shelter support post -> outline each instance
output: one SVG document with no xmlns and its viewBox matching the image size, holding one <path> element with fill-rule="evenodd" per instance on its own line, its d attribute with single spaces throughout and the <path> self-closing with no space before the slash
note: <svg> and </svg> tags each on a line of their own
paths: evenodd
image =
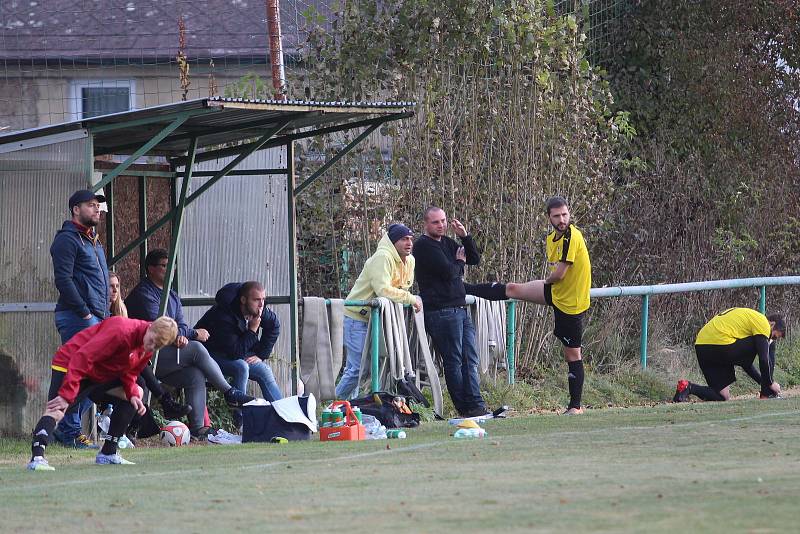
<svg viewBox="0 0 800 534">
<path fill-rule="evenodd" d="M 139 231 L 140 235 L 144 235 L 148 231 L 147 214 L 147 186 L 148 182 L 146 176 L 142 176 L 138 178 L 138 217 Z M 146 255 L 148 254 L 148 244 L 145 238 L 139 245 L 139 254 L 140 278 L 145 278 L 147 273 L 144 263 Z M 114 261 L 115 255 L 112 253 L 112 264 Z"/>
<path fill-rule="evenodd" d="M 371 306 L 370 315 L 370 334 L 371 378 L 371 394 L 380 391 L 379 362 L 379 343 L 381 331 L 380 310 L 380 306 L 376 304 Z"/>
<path fill-rule="evenodd" d="M 647 364 L 647 352 L 648 330 L 649 308 L 649 295 L 647 294 L 642 295 L 641 328 L 640 349 L 641 368 L 646 370 Z"/>
<path fill-rule="evenodd" d="M 516 301 L 509 299 L 506 303 L 507 308 L 506 319 L 506 336 L 507 358 L 507 366 L 508 384 L 513 385 L 515 382 L 515 353 L 516 331 Z"/>
<path fill-rule="evenodd" d="M 191 117 L 191 113 L 180 113 L 172 122 L 133 153 L 123 162 L 106 174 L 102 180 L 91 189 L 97 191 L 113 180 L 117 176 L 123 172 L 139 158 L 146 154 L 154 147 Z"/>
<path fill-rule="evenodd" d="M 315 181 L 325 172 L 340 159 L 349 152 L 375 130 L 380 126 L 380 123 L 374 123 L 366 129 L 358 136 L 331 158 L 308 178 L 299 185 L 294 191 L 295 195 L 298 195 Z"/>
<path fill-rule="evenodd" d="M 761 286 L 759 289 L 759 310 L 761 314 L 766 314 L 766 286 Z"/>
<path fill-rule="evenodd" d="M 285 146 L 286 152 L 287 206 L 287 223 L 289 247 L 289 293 L 290 315 L 290 354 L 292 381 L 292 393 L 296 395 L 298 386 L 300 363 L 298 345 L 299 347 L 298 336 L 299 329 L 298 320 L 298 309 L 296 235 L 296 206 L 294 190 L 295 185 L 294 151 L 294 144 L 291 140 Z"/>
</svg>

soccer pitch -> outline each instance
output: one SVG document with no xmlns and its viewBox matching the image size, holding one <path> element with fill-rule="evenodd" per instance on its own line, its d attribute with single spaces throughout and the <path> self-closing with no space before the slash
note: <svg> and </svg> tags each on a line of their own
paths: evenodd
<svg viewBox="0 0 800 534">
<path fill-rule="evenodd" d="M 409 432 L 409 439 L 340 443 L 301 442 L 281 445 L 201 446 L 125 450 L 124 457 L 138 463 L 134 466 L 95 466 L 92 452 L 49 448 L 49 457 L 57 472 L 27 472 L 23 468 L 29 456 L 25 442 L 6 440 L 0 449 L 0 518 L 3 532 L 117 530 L 128 532 L 301 531 L 399 532 L 502 531 L 777 532 L 797 529 L 797 500 L 800 495 L 800 396 L 784 400 L 740 400 L 723 403 L 669 404 L 646 408 L 592 410 L 576 418 L 551 415 L 521 416 L 486 423 L 487 439 L 466 441 L 452 439 L 447 423 L 429 423 Z"/>
</svg>

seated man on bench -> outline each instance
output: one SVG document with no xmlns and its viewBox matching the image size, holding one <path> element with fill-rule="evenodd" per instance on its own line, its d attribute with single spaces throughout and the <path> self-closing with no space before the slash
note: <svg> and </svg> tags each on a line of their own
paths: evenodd
<svg viewBox="0 0 800 534">
<path fill-rule="evenodd" d="M 274 401 L 283 398 L 271 368 L 266 361 L 271 354 L 280 332 L 280 323 L 275 313 L 265 307 L 265 290 L 262 284 L 256 281 L 250 281 L 243 283 L 230 283 L 222 287 L 215 296 L 216 304 L 204 314 L 194 328 L 208 332 L 208 337 L 203 343 L 226 376 L 231 376 L 235 387 L 245 391 L 248 379 L 258 382 L 264 399 Z M 241 413 L 234 412 L 234 418 L 237 425 L 241 425 Z"/>
<path fill-rule="evenodd" d="M 226 401 L 230 407 L 238 407 L 254 399 L 241 390 L 230 385 L 223 375 L 219 365 L 213 360 L 201 342 L 209 340 L 209 331 L 202 329 L 192 329 L 185 323 L 180 299 L 176 292 L 171 289 L 165 316 L 173 318 L 178 326 L 178 335 L 174 344 L 161 349 L 158 355 L 155 373 L 156 377 L 165 383 L 177 388 L 182 388 L 186 391 L 187 403 L 192 406 L 192 411 L 188 414 L 190 431 L 193 438 L 202 440 L 206 438 L 210 428 L 204 425 L 204 417 L 206 406 L 206 381 L 223 393 Z M 147 254 L 145 264 L 147 275 L 131 292 L 125 301 L 128 311 L 129 317 L 139 319 L 152 321 L 158 316 L 159 306 L 166 274 L 168 255 L 164 249 L 154 249 Z"/>
</svg>

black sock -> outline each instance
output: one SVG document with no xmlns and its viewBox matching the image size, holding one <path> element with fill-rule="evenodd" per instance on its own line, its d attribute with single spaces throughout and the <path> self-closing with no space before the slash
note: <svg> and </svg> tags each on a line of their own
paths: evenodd
<svg viewBox="0 0 800 534">
<path fill-rule="evenodd" d="M 45 450 L 49 442 L 55 428 L 56 422 L 54 418 L 50 416 L 43 416 L 39 421 L 34 429 L 31 449 L 32 451 L 32 458 L 36 456 L 44 456 Z"/>
<path fill-rule="evenodd" d="M 568 381 L 570 397 L 570 401 L 569 408 L 581 408 L 581 399 L 584 380 L 584 368 L 582 360 L 568 362 L 569 371 L 568 376 Z"/>
<path fill-rule="evenodd" d="M 117 452 L 117 443 L 120 437 L 124 434 L 136 412 L 132 405 L 128 402 L 124 401 L 119 401 L 115 406 L 110 418 L 109 431 L 108 429 L 109 438 L 105 442 L 101 450 L 101 454 L 113 454 Z"/>
<path fill-rule="evenodd" d="M 701 399 L 705 401 L 724 401 L 725 399 L 721 394 L 710 387 L 692 383 L 690 381 L 688 388 L 689 393 L 695 395 Z"/>
</svg>

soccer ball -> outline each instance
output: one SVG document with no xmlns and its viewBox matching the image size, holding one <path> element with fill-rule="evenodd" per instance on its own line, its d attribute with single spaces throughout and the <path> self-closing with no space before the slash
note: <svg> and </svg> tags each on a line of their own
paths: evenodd
<svg viewBox="0 0 800 534">
<path fill-rule="evenodd" d="M 160 438 L 163 443 L 169 446 L 181 446 L 189 444 L 191 436 L 189 429 L 185 424 L 179 421 L 172 421 L 161 427 Z"/>
</svg>

